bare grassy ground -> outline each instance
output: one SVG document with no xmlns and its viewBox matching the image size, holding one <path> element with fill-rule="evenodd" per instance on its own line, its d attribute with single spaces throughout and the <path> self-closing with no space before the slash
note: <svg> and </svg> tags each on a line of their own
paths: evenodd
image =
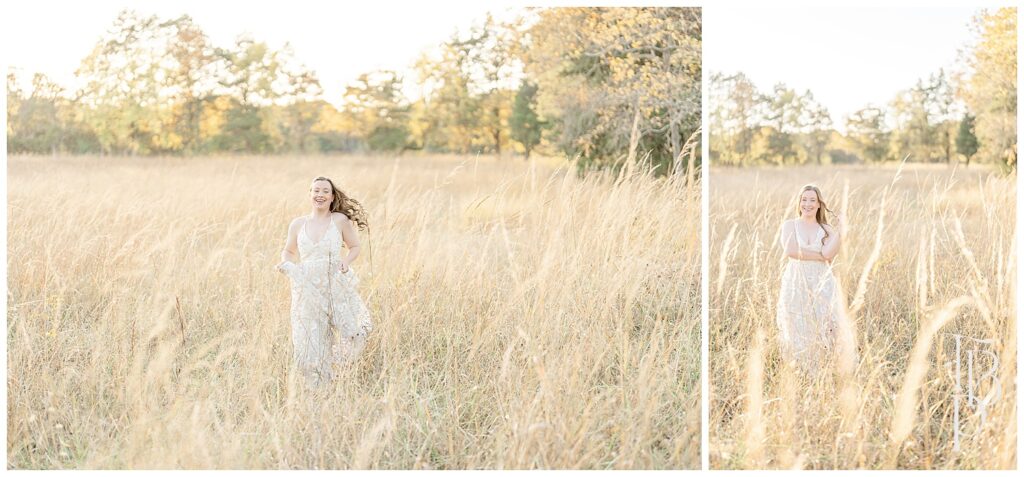
<svg viewBox="0 0 1024 477">
<path fill-rule="evenodd" d="M 711 468 L 811 468 L 1016 469 L 1016 424 L 1015 181 L 979 168 L 955 171 L 943 167 L 907 166 L 894 183 L 897 168 L 839 167 L 712 169 L 710 179 L 710 447 Z M 777 244 L 779 224 L 794 213 L 798 188 L 811 181 L 821 186 L 829 207 L 846 210 L 850 229 L 835 267 L 849 305 L 847 323 L 858 353 L 841 355 L 832 365 L 833 372 L 814 380 L 799 375 L 780 362 L 775 315 L 784 258 Z M 964 335 L 960 359 L 961 393 L 968 393 L 967 351 L 975 346 L 965 338 L 994 340 L 975 354 L 975 393 L 996 397 L 987 407 L 983 426 L 979 411 L 961 400 L 959 450 L 954 450 L 955 334 Z M 984 378 L 994 364 L 986 349 L 999 359 L 998 371 Z"/>
<path fill-rule="evenodd" d="M 699 194 L 679 181 L 638 177 L 617 185 L 607 176 L 579 177 L 549 163 L 466 157 L 374 157 L 135 159 L 13 157 L 9 159 L 8 468 L 696 468 L 699 464 Z M 354 265 L 376 324 L 364 356 L 323 396 L 305 392 L 290 372 L 289 290 L 285 277 L 274 271 L 290 219 L 308 212 L 306 193 L 311 178 L 327 174 L 369 209 L 371 233 L 362 235 L 364 253 Z"/>
</svg>

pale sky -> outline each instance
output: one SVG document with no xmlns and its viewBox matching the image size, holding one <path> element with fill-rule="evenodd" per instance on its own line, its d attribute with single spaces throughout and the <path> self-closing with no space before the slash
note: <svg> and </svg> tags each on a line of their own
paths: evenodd
<svg viewBox="0 0 1024 477">
<path fill-rule="evenodd" d="M 958 51 L 973 40 L 968 23 L 978 8 L 961 6 L 929 7 L 828 7 L 808 8 L 776 7 L 768 8 L 707 6 L 704 10 L 704 66 L 707 72 L 744 72 L 761 91 L 769 92 L 775 83 L 782 82 L 799 92 L 810 89 L 817 100 L 828 108 L 837 127 L 842 128 L 848 115 L 870 104 L 884 106 L 900 91 L 914 86 L 917 80 L 945 67 L 947 74 L 958 62 Z"/>
<path fill-rule="evenodd" d="M 338 104 L 346 84 L 362 73 L 378 69 L 393 69 L 406 74 L 405 86 L 409 88 L 417 79 L 410 69 L 422 51 L 433 48 L 450 37 L 456 29 L 464 31 L 477 22 L 482 22 L 487 12 L 492 11 L 497 19 L 513 16 L 509 1 L 446 4 L 431 2 L 396 1 L 322 2 L 306 0 L 232 2 L 211 0 L 142 1 L 138 0 L 58 1 L 52 0 L 4 1 L 0 30 L 0 41 L 4 46 L 4 66 L 16 67 L 26 81 L 34 72 L 42 72 L 66 87 L 74 87 L 74 71 L 123 9 L 130 8 L 142 15 L 154 15 L 167 20 L 187 13 L 206 32 L 214 45 L 228 47 L 239 34 L 250 33 L 256 41 L 265 41 L 274 49 L 290 43 L 298 60 L 319 73 L 325 100 Z"/>
</svg>

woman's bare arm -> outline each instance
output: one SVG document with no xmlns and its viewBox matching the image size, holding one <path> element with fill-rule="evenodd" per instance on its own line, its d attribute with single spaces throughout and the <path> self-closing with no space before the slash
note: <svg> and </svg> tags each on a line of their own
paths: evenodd
<svg viewBox="0 0 1024 477">
<path fill-rule="evenodd" d="M 830 262 L 822 253 L 804 248 L 800 248 L 800 255 L 799 260 L 811 261 L 815 261 Z"/>
<path fill-rule="evenodd" d="M 289 225 L 288 232 L 285 244 L 281 252 L 281 256 L 282 262 L 277 265 L 277 267 L 280 271 L 285 272 L 281 267 L 287 262 L 296 263 L 299 261 L 299 257 L 297 245 L 297 239 L 298 231 L 300 227 L 301 219 L 297 218 Z"/>
<path fill-rule="evenodd" d="M 828 261 L 830 261 L 835 258 L 839 251 L 841 242 L 841 235 L 836 229 L 828 225 L 824 225 L 829 235 L 823 247 L 821 255 Z"/>
<path fill-rule="evenodd" d="M 781 235 L 780 240 L 786 256 L 797 260 L 812 261 L 820 261 L 825 262 L 828 260 L 820 253 L 800 247 L 796 237 L 796 224 L 791 221 L 785 221 L 781 228 Z"/>
<path fill-rule="evenodd" d="M 348 268 L 360 254 L 361 246 L 357 231 L 347 216 L 339 213 L 334 217 L 342 233 L 342 239 L 349 251 L 348 255 L 341 261 L 341 272 L 347 272 Z"/>
<path fill-rule="evenodd" d="M 780 228 L 780 243 L 786 256 L 794 258 L 799 254 L 799 245 L 796 238 L 795 229 L 795 225 L 790 221 L 785 221 Z"/>
</svg>

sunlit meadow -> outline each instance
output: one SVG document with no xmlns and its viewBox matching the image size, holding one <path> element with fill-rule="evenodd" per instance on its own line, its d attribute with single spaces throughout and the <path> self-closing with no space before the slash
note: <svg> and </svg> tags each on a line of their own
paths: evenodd
<svg viewBox="0 0 1024 477">
<path fill-rule="evenodd" d="M 8 458 L 8 468 L 693 468 L 699 466 L 699 189 L 679 180 L 639 176 L 619 182 L 610 174 L 577 175 L 573 166 L 552 161 L 449 156 L 395 157 L 199 158 L 13 157 L 9 159 Z M 354 265 L 376 326 L 362 358 L 321 395 L 305 391 L 290 370 L 289 288 L 285 277 L 275 271 L 290 219 L 308 212 L 307 191 L 311 178 L 322 173 L 367 207 L 371 231 L 361 235 L 365 250 Z"/>
<path fill-rule="evenodd" d="M 1016 372 L 1015 275 L 1015 177 L 1005 177 L 980 167 L 954 169 L 908 164 L 899 172 L 897 167 L 714 168 L 710 185 L 710 455 L 712 468 L 812 468 L 1011 469 L 1016 467 Z M 785 257 L 778 245 L 779 225 L 795 214 L 797 193 L 806 182 L 820 185 L 827 205 L 846 214 L 848 227 L 835 268 L 847 304 L 840 351 L 827 372 L 816 378 L 805 377 L 780 361 L 775 314 Z M 970 391 L 987 404 L 968 401 Z M 961 349 L 957 359 L 955 335 L 960 335 Z"/>
</svg>

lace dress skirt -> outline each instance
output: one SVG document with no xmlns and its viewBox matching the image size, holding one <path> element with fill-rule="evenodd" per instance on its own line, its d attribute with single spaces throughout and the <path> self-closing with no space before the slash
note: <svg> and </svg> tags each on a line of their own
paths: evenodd
<svg viewBox="0 0 1024 477">
<path fill-rule="evenodd" d="M 789 259 L 783 273 L 776 317 L 783 358 L 794 363 L 806 372 L 815 374 L 820 370 L 835 348 L 835 340 L 840 303 L 836 281 L 830 266 L 822 262 Z"/>
</svg>

